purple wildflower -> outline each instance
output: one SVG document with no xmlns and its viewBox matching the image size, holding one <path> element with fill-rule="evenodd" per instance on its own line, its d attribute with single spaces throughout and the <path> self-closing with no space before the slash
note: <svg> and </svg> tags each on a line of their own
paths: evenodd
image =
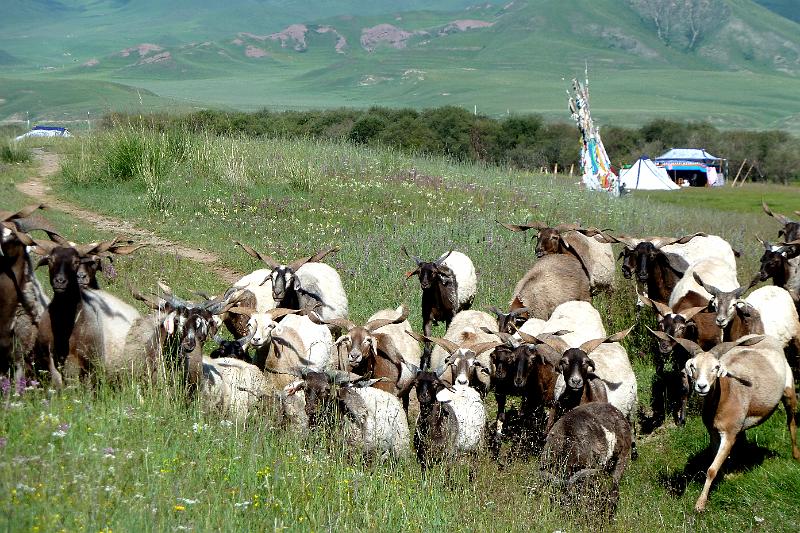
<svg viewBox="0 0 800 533">
<path fill-rule="evenodd" d="M 1 378 L 0 376 L 0 393 L 2 393 L 2 395 L 7 395 L 10 391 L 11 387 L 11 383 L 10 379 L 6 376 L 2 376 Z"/>
<path fill-rule="evenodd" d="M 0 437 L 0 449 L 4 448 L 7 444 L 7 440 L 8 441 L 7 437 Z"/>
</svg>

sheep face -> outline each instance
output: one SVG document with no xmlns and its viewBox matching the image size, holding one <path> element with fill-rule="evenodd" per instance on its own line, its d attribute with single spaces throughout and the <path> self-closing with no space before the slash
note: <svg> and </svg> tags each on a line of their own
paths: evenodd
<svg viewBox="0 0 800 533">
<path fill-rule="evenodd" d="M 420 285 L 423 290 L 430 290 L 440 279 L 440 270 L 442 267 L 434 262 L 423 262 L 419 264 L 419 277 Z"/>
<path fill-rule="evenodd" d="M 687 376 L 694 382 L 694 389 L 697 394 L 702 397 L 707 395 L 712 389 L 718 378 L 726 376 L 727 372 L 720 360 L 710 353 L 703 352 L 690 359 L 686 362 L 685 369 Z"/>
<path fill-rule="evenodd" d="M 192 308 L 189 311 L 183 328 L 183 332 L 181 338 L 181 349 L 186 353 L 194 351 L 197 346 L 202 346 L 205 342 L 210 332 L 211 314 L 206 310 Z"/>
<path fill-rule="evenodd" d="M 552 228 L 546 228 L 539 231 L 535 253 L 538 258 L 548 254 L 552 254 L 561 253 L 563 243 L 559 230 Z"/>
<path fill-rule="evenodd" d="M 739 299 L 740 294 L 737 292 L 719 292 L 713 295 L 709 303 L 709 309 L 716 312 L 715 322 L 721 328 L 725 328 L 735 316 L 737 309 L 745 306 L 745 302 Z"/>
<path fill-rule="evenodd" d="M 522 389 L 527 387 L 531 374 L 535 368 L 538 355 L 535 347 L 525 344 L 516 349 L 514 353 L 516 365 L 513 384 L 517 389 Z"/>
<path fill-rule="evenodd" d="M 89 256 L 81 259 L 80 265 L 77 271 L 77 279 L 79 284 L 82 289 L 90 288 L 95 289 L 100 289 L 96 278 L 98 270 L 101 270 L 101 258 L 97 256 Z"/>
<path fill-rule="evenodd" d="M 564 353 L 559 364 L 559 370 L 563 376 L 566 386 L 573 391 L 578 391 L 583 389 L 585 382 L 594 370 L 595 364 L 584 351 L 576 348 L 571 348 Z"/>
<path fill-rule="evenodd" d="M 308 422 L 310 428 L 316 427 L 318 423 L 318 415 L 323 408 L 328 405 L 331 399 L 333 388 L 329 378 L 326 374 L 319 372 L 311 371 L 304 374 L 303 379 L 294 386 L 287 390 L 287 395 L 292 395 L 300 390 L 304 390 L 305 400 L 305 410 Z"/>
<path fill-rule="evenodd" d="M 357 366 L 366 358 L 373 357 L 377 351 L 377 341 L 373 335 L 364 327 L 354 327 L 349 330 L 347 334 L 337 339 L 336 344 L 341 345 L 347 350 L 349 364 L 352 366 Z"/>
<path fill-rule="evenodd" d="M 295 272 L 291 267 L 281 265 L 271 270 L 270 277 L 272 284 L 273 299 L 277 302 L 281 302 L 287 297 L 287 293 L 291 291 L 298 291 L 300 288 L 300 282 Z"/>
<path fill-rule="evenodd" d="M 248 322 L 248 336 L 252 336 L 251 343 L 255 348 L 259 348 L 268 343 L 271 339 L 273 334 L 278 326 L 278 323 L 273 320 L 269 314 L 263 313 L 256 313 L 251 316 Z"/>
<path fill-rule="evenodd" d="M 672 337 L 680 339 L 687 338 L 696 326 L 692 320 L 688 320 L 681 315 L 675 313 L 671 313 L 659 318 L 658 329 L 663 332 Z M 659 352 L 663 355 L 669 354 L 673 349 L 676 343 L 670 337 L 664 338 L 659 337 L 658 342 Z"/>
<path fill-rule="evenodd" d="M 490 356 L 494 370 L 493 375 L 497 381 L 502 381 L 515 372 L 516 354 L 516 350 L 513 348 L 506 345 L 499 345 Z"/>
<path fill-rule="evenodd" d="M 70 289 L 77 289 L 79 285 L 77 273 L 81 265 L 81 258 L 77 250 L 71 247 L 62 247 L 60 246 L 53 249 L 48 256 L 45 257 L 40 264 L 46 263 L 48 266 L 50 283 L 55 293 L 63 293 Z"/>
<path fill-rule="evenodd" d="M 780 277 L 785 270 L 786 266 L 788 260 L 800 255 L 800 246 L 772 246 L 765 243 L 765 251 L 760 260 L 760 268 L 759 275 L 761 281 L 765 281 L 770 278 L 775 277 Z"/>
<path fill-rule="evenodd" d="M 436 395 L 445 388 L 445 384 L 440 379 L 435 372 L 419 371 L 415 379 L 417 398 L 420 406 L 431 406 L 436 400 Z"/>
<path fill-rule="evenodd" d="M 497 331 L 512 334 L 524 324 L 527 319 L 528 309 L 524 308 L 515 309 L 507 313 L 503 313 L 498 309 L 493 307 L 491 310 L 497 317 L 498 327 Z"/>
<path fill-rule="evenodd" d="M 454 383 L 459 385 L 468 386 L 471 380 L 475 379 L 479 370 L 489 373 L 477 359 L 475 353 L 471 350 L 461 348 L 449 358 L 449 364 L 453 367 Z"/>
<path fill-rule="evenodd" d="M 782 229 L 778 231 L 778 236 L 783 238 L 784 242 L 789 242 L 794 241 L 800 239 L 800 222 L 787 222 Z"/>
<path fill-rule="evenodd" d="M 637 281 L 643 282 L 647 281 L 649 276 L 650 265 L 654 264 L 657 258 L 659 251 L 653 243 L 646 241 L 638 243 L 633 249 L 626 247 L 621 253 L 623 258 L 622 271 L 625 278 L 630 280 L 635 273 Z"/>
</svg>

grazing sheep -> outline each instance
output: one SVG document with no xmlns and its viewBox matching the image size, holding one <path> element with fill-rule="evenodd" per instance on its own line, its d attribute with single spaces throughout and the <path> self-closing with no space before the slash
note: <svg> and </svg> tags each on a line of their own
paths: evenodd
<svg viewBox="0 0 800 533">
<path fill-rule="evenodd" d="M 764 253 L 760 259 L 760 281 L 766 281 L 771 278 L 775 286 L 781 287 L 787 290 L 795 303 L 796 308 L 800 314 L 800 241 L 792 244 L 774 245 L 759 239 L 765 249 Z"/>
<path fill-rule="evenodd" d="M 235 295 L 240 295 L 237 299 L 238 305 L 244 308 L 253 309 L 257 313 L 263 314 L 277 307 L 272 295 L 272 284 L 270 276 L 271 269 L 258 269 L 240 279 L 224 293 L 223 300 L 227 301 Z M 248 326 L 249 316 L 241 314 L 227 312 L 219 315 L 219 326 L 222 322 L 235 338 L 243 338 L 249 334 Z"/>
<path fill-rule="evenodd" d="M 699 512 L 705 509 L 711 486 L 720 468 L 730 453 L 738 436 L 746 430 L 767 420 L 776 409 L 779 402 L 783 402 L 787 415 L 787 423 L 791 438 L 793 458 L 800 461 L 800 453 L 796 441 L 796 425 L 794 415 L 797 401 L 794 389 L 793 377 L 779 341 L 767 336 L 747 336 L 732 342 L 721 343 L 707 352 L 693 342 L 683 339 L 678 340 L 693 356 L 686 364 L 686 372 L 693 383 L 694 392 L 705 398 L 703 409 L 703 419 L 711 439 L 711 450 L 716 449 L 716 455 L 708 470 L 705 484 L 694 508 Z"/>
<path fill-rule="evenodd" d="M 391 318 L 372 318 L 363 326 L 358 326 L 349 320 L 339 319 L 327 321 L 319 321 L 320 324 L 333 325 L 342 328 L 344 334 L 335 341 L 334 345 L 345 351 L 345 357 L 340 357 L 339 368 L 363 376 L 381 380 L 374 387 L 397 395 L 411 377 L 407 364 L 420 365 L 419 349 L 418 344 L 412 343 L 405 331 L 411 327 L 407 321 L 408 309 L 402 306 L 395 310 L 384 310 L 377 314 L 383 316 L 394 314 Z M 398 342 L 401 347 L 413 345 L 409 355 L 412 360 L 407 360 L 397 347 Z M 408 395 L 402 397 L 404 408 L 408 408 Z M 402 326 L 402 331 L 385 329 L 391 327 L 398 328 Z M 311 312 L 310 317 L 314 320 L 315 315 Z M 378 332 L 382 329 L 387 332 Z"/>
<path fill-rule="evenodd" d="M 235 241 L 245 252 L 268 265 L 271 269 L 269 276 L 272 289 L 272 297 L 276 306 L 291 309 L 316 309 L 321 318 L 328 320 L 348 317 L 348 300 L 339 275 L 332 267 L 320 262 L 325 256 L 338 250 L 334 248 L 320 251 L 311 256 L 298 259 L 287 265 L 279 263 L 271 257 L 258 252 L 248 245 Z"/>
<path fill-rule="evenodd" d="M 405 412 L 399 400 L 393 395 L 371 386 L 378 380 L 355 380 L 346 373 L 338 372 L 329 374 L 306 370 L 301 371 L 294 369 L 295 373 L 301 376 L 301 380 L 295 381 L 293 386 L 285 389 L 285 396 L 289 397 L 300 391 L 304 392 L 304 408 L 310 428 L 316 427 L 321 410 L 335 402 L 347 444 L 367 455 L 391 456 L 395 458 L 405 457 L 409 452 L 410 435 Z M 301 422 L 303 418 L 299 413 L 299 404 L 289 403 L 289 416 Z"/>
<path fill-rule="evenodd" d="M 674 288 L 689 265 L 702 257 L 684 257 L 678 253 L 668 253 L 663 249 L 668 246 L 687 243 L 698 237 L 706 237 L 702 232 L 677 238 L 656 237 L 636 238 L 622 235 L 617 237 L 607 236 L 611 240 L 625 245 L 618 257 L 623 259 L 621 269 L 624 277 L 629 280 L 635 275 L 638 286 L 638 293 L 661 303 L 667 303 Z M 716 251 L 710 250 L 710 255 L 716 255 Z M 694 259 L 690 264 L 689 259 Z"/>
<path fill-rule="evenodd" d="M 550 335 L 536 337 L 520 332 L 520 335 L 525 342 L 538 344 L 537 348 L 547 354 L 559 364 L 568 351 L 577 350 L 586 355 L 593 354 L 594 374 L 605 384 L 608 401 L 622 412 L 632 425 L 638 403 L 636 378 L 626 351 L 619 343 L 634 327 L 606 337 L 589 340 L 576 347 L 571 346 L 561 337 Z M 558 374 L 552 398 L 547 398 L 546 404 L 549 410 L 547 427 L 551 428 L 556 414 L 554 409 L 555 403 L 565 391 L 566 387 L 563 375 Z"/>
<path fill-rule="evenodd" d="M 449 469 L 458 457 L 467 457 L 470 470 L 470 481 L 475 479 L 478 457 L 483 448 L 486 419 L 485 408 L 478 392 L 467 385 L 459 384 L 451 386 L 444 382 L 436 372 L 419 371 L 409 387 L 416 387 L 420 410 L 417 420 L 414 438 L 414 444 L 423 472 L 433 464 L 447 461 Z"/>
<path fill-rule="evenodd" d="M 49 302 L 34 274 L 34 268 L 26 246 L 34 244 L 21 225 L 22 220 L 44 206 L 33 205 L 16 212 L 0 211 L 0 374 L 6 374 L 13 369 L 17 379 L 21 378 L 25 371 L 25 358 L 31 351 L 35 342 L 39 320 Z"/>
<path fill-rule="evenodd" d="M 581 489 L 576 486 L 585 479 L 604 473 L 610 476 L 613 486 L 609 497 L 612 515 L 619 497 L 619 483 L 630 461 L 633 451 L 631 426 L 625 416 L 610 403 L 594 402 L 578 406 L 567 413 L 556 422 L 548 433 L 540 460 L 540 470 L 549 480 L 562 487 L 566 493 Z M 590 482 L 588 486 L 596 487 L 596 482 Z"/>
<path fill-rule="evenodd" d="M 712 257 L 698 261 L 687 268 L 683 276 L 675 286 L 667 302 L 670 307 L 678 311 L 698 306 L 706 306 L 713 296 L 697 281 L 696 276 L 713 283 L 721 291 L 731 291 L 737 289 L 739 285 L 735 268 L 731 269 L 724 261 Z"/>
<path fill-rule="evenodd" d="M 270 383 L 259 368 L 239 359 L 223 357 L 215 359 L 203 356 L 202 361 L 201 376 L 195 377 L 190 377 L 190 381 L 199 381 L 197 388 L 201 408 L 207 412 L 215 412 L 224 416 L 231 416 L 238 421 L 243 421 L 257 408 L 263 397 L 268 395 L 272 389 Z"/>
<path fill-rule="evenodd" d="M 39 264 L 48 264 L 50 281 L 55 295 L 40 320 L 35 350 L 36 359 L 40 366 L 49 370 L 55 387 L 62 386 L 62 367 L 71 375 L 82 377 L 88 375 L 98 366 L 112 375 L 124 373 L 130 368 L 144 365 L 144 354 L 137 354 L 134 360 L 128 359 L 124 349 L 128 333 L 132 326 L 141 316 L 136 309 L 110 294 L 100 290 L 82 290 L 77 278 L 77 269 L 81 260 L 79 252 L 73 247 L 62 246 L 46 241 L 36 241 L 35 252 L 44 257 Z"/>
<path fill-rule="evenodd" d="M 525 231 L 534 227 L 538 230 L 537 236 L 536 256 L 540 258 L 548 254 L 571 254 L 581 262 L 588 276 L 593 293 L 598 292 L 612 287 L 614 279 L 614 258 L 610 240 L 604 236 L 602 230 L 595 228 L 584 228 L 576 224 L 560 224 L 551 228 L 542 222 L 520 225 L 499 223 L 512 231 Z"/>
<path fill-rule="evenodd" d="M 734 341 L 746 335 L 755 334 L 765 334 L 778 340 L 782 345 L 786 354 L 787 361 L 796 368 L 800 362 L 797 358 L 800 354 L 800 320 L 792 298 L 786 290 L 776 286 L 764 286 L 754 291 L 745 299 L 741 298 L 742 294 L 759 281 L 757 276 L 748 287 L 740 287 L 733 291 L 724 292 L 711 285 L 703 284 L 704 288 L 713 295 L 709 306 L 716 310 L 716 323 L 722 329 L 724 341 Z M 702 283 L 702 279 L 697 278 L 698 283 Z"/>
<path fill-rule="evenodd" d="M 592 339 L 606 337 L 607 335 L 600 313 L 594 308 L 590 302 L 580 301 L 567 301 L 556 307 L 548 320 L 544 321 L 533 319 L 526 321 L 519 330 L 530 335 L 536 336 L 547 333 L 557 333 L 569 346 L 577 346 Z"/>
<path fill-rule="evenodd" d="M 455 374 L 449 363 L 453 363 L 451 356 L 456 348 L 472 349 L 475 356 L 481 367 L 489 369 L 491 362 L 491 356 L 485 347 L 492 343 L 498 344 L 495 338 L 490 334 L 485 333 L 482 328 L 495 329 L 496 321 L 486 313 L 474 310 L 466 310 L 459 313 L 454 317 L 443 339 L 444 343 L 438 342 L 433 350 L 430 359 L 430 367 L 434 369 L 448 367 L 441 378 L 448 383 L 455 383 Z M 490 383 L 490 377 L 486 373 L 476 371 L 476 367 L 472 367 L 470 381 L 470 385 L 476 388 L 483 394 L 488 390 Z M 482 347 L 480 351 L 473 351 L 476 346 Z"/>
<path fill-rule="evenodd" d="M 451 250 L 432 262 L 426 262 L 415 256 L 410 256 L 403 246 L 402 251 L 417 264 L 416 268 L 406 273 L 406 279 L 418 275 L 422 292 L 423 335 L 429 336 L 433 325 L 442 320 L 448 329 L 453 319 L 458 313 L 471 307 L 477 288 L 477 280 L 473 264 L 469 257 L 460 252 Z M 422 362 L 423 368 L 429 367 L 432 345 L 427 343 Z"/>
<path fill-rule="evenodd" d="M 510 304 L 511 311 L 524 307 L 528 309 L 528 317 L 547 320 L 551 315 L 557 306 L 565 302 L 578 300 L 590 302 L 591 298 L 589 279 L 580 262 L 571 255 L 559 254 L 544 255 L 538 260 L 516 285 Z"/>
</svg>

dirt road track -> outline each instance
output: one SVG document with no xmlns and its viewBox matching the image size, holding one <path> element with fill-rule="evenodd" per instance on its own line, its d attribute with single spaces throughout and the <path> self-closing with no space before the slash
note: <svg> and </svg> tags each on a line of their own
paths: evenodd
<svg viewBox="0 0 800 533">
<path fill-rule="evenodd" d="M 164 239 L 149 231 L 137 227 L 129 222 L 90 211 L 60 199 L 51 194 L 51 189 L 46 183 L 46 178 L 56 173 L 60 169 L 59 155 L 34 149 L 34 158 L 40 163 L 39 172 L 15 186 L 19 191 L 44 204 L 49 208 L 61 211 L 81 220 L 94 227 L 139 242 L 148 244 L 149 248 L 163 254 L 177 255 L 186 259 L 205 265 L 218 276 L 225 281 L 232 284 L 243 276 L 239 272 L 219 265 L 219 256 L 206 250 L 191 248 Z"/>
</svg>

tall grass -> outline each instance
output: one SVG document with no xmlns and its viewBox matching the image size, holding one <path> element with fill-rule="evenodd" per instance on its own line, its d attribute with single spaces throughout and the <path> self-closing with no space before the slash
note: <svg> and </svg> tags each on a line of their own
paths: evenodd
<svg viewBox="0 0 800 533">
<path fill-rule="evenodd" d="M 30 149 L 24 142 L 20 142 L 10 138 L 0 142 L 0 161 L 11 164 L 22 163 L 26 163 L 31 161 L 31 154 Z"/>
<path fill-rule="evenodd" d="M 176 141 L 166 134 L 128 131 L 104 133 L 72 142 L 56 192 L 80 204 L 146 226 L 171 239 L 220 252 L 226 264 L 246 273 L 261 266 L 229 243 L 235 237 L 280 260 L 290 260 L 334 244 L 342 249 L 327 261 L 341 272 L 354 321 L 363 321 L 377 309 L 408 303 L 414 329 L 421 328 L 419 287 L 403 278 L 409 266 L 400 246 L 426 259 L 454 247 L 472 257 L 480 277 L 475 309 L 506 305 L 512 288 L 534 259 L 530 237 L 507 232 L 494 221 L 580 222 L 632 234 L 679 235 L 701 230 L 721 235 L 745 253 L 740 262 L 740 279 L 748 279 L 758 264 L 759 247 L 752 234 L 777 230 L 777 224 L 762 214 L 678 207 L 634 196 L 616 200 L 578 190 L 575 177 L 529 174 L 498 167 L 481 167 L 435 158 L 414 158 L 383 147 L 361 148 L 345 143 L 299 140 L 261 140 L 186 134 Z M 414 461 L 364 463 L 346 454 L 337 440 L 303 439 L 277 429 L 269 417 L 257 419 L 244 430 L 175 403 L 145 397 L 128 389 L 93 399 L 89 393 L 75 391 L 53 399 L 34 395 L 20 399 L 0 419 L 0 435 L 9 439 L 1 454 L 0 502 L 23 527 L 151 527 L 155 529 L 341 529 L 594 530 L 577 509 L 562 509 L 538 489 L 537 458 L 517 460 L 502 470 L 484 458 L 474 486 L 459 477 L 450 485 L 442 474 L 423 479 Z M 701 455 L 709 440 L 695 406 L 686 429 L 667 428 L 640 441 L 640 456 L 623 479 L 619 512 L 608 528 L 621 531 L 747 529 L 794 530 L 800 486 L 800 466 L 791 460 L 782 413 L 747 434 L 753 443 L 713 491 L 708 514 L 698 517 L 691 513 L 709 459 Z M 175 273 L 154 254 L 117 261 L 129 266 L 110 290 L 124 294 L 127 275 L 146 285 L 166 274 L 176 290 L 223 288 L 194 267 Z M 643 326 L 653 322 L 644 312 L 626 344 L 639 380 L 640 403 L 647 412 L 652 374 L 652 343 Z M 633 288 L 619 277 L 617 290 L 593 299 L 610 333 L 636 322 Z M 115 145 L 139 146 L 132 177 L 112 176 L 106 158 Z M 35 490 L 15 501 L 10 494 L 18 483 Z M 151 204 L 153 182 L 170 204 Z M 99 453 L 107 446 L 125 451 L 110 459 Z M 66 437 L 51 436 L 63 422 L 71 425 Z M 764 190 L 767 201 L 786 192 Z M 34 424 L 42 413 L 57 418 Z M 134 132 L 141 138 L 133 143 L 125 137 Z M 72 225 L 66 219 L 63 224 L 66 236 Z M 11 470 L 15 457 L 22 470 Z"/>
</svg>

